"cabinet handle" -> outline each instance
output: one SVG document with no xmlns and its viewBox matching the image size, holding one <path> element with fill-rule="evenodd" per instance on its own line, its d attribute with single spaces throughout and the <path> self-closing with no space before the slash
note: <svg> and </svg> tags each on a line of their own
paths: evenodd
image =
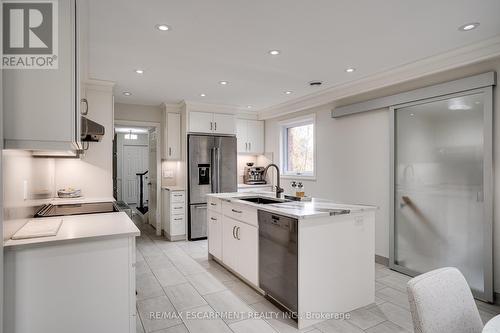
<svg viewBox="0 0 500 333">
<path fill-rule="evenodd" d="M 183 209 L 183 207 L 174 207 L 174 209 Z"/>
<path fill-rule="evenodd" d="M 182 220 L 182 218 L 176 218 L 173 220 L 177 221 Z"/>
<path fill-rule="evenodd" d="M 169 156 L 171 156 L 171 151 L 172 151 L 171 147 L 169 147 Z"/>
<path fill-rule="evenodd" d="M 213 124 L 214 123 L 210 122 L 210 130 L 213 130 Z"/>
<path fill-rule="evenodd" d="M 174 194 L 175 197 L 180 197 L 183 195 L 181 194 Z"/>
<path fill-rule="evenodd" d="M 241 240 L 239 236 L 240 227 L 237 227 L 236 230 L 236 238 L 237 240 Z"/>
<path fill-rule="evenodd" d="M 213 206 L 216 206 L 218 204 L 214 203 L 209 203 Z"/>
<path fill-rule="evenodd" d="M 248 151 L 248 144 L 246 141 L 245 145 L 246 149 L 245 147 L 245 151 Z"/>
<path fill-rule="evenodd" d="M 213 221 L 217 221 L 217 219 L 213 217 L 211 217 L 212 222 Z"/>
<path fill-rule="evenodd" d="M 232 212 L 241 214 L 243 212 L 238 210 L 233 209 L 232 208 Z"/>
<path fill-rule="evenodd" d="M 214 130 L 217 130 L 217 122 L 215 122 L 215 126 Z"/>
<path fill-rule="evenodd" d="M 235 230 L 236 226 L 233 226 L 233 231 L 232 229 L 233 237 L 234 238 L 236 239 L 235 232 Z"/>
<path fill-rule="evenodd" d="M 88 100 L 86 98 L 82 98 L 81 100 L 82 101 L 80 102 L 85 104 L 85 111 L 81 110 L 80 113 L 81 111 L 81 115 L 88 115 Z"/>
<path fill-rule="evenodd" d="M 249 147 L 249 151 L 251 151 L 251 142 L 248 143 Z"/>
</svg>

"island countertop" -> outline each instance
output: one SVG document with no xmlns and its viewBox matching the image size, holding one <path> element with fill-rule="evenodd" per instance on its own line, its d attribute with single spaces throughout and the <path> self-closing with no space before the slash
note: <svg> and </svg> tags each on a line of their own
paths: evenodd
<svg viewBox="0 0 500 333">
<path fill-rule="evenodd" d="M 256 196 L 268 198 L 276 198 L 275 193 L 271 192 L 259 192 L 239 192 L 215 193 L 207 194 L 207 196 L 238 204 L 248 205 L 266 211 L 299 219 L 305 219 L 319 217 L 324 217 L 332 215 L 332 210 L 349 210 L 349 214 L 361 212 L 378 210 L 378 207 L 369 205 L 351 204 L 337 203 L 327 200 L 313 197 L 311 201 L 286 201 L 281 203 L 269 204 L 260 204 L 247 201 L 240 199 L 247 197 L 251 197 Z"/>
</svg>

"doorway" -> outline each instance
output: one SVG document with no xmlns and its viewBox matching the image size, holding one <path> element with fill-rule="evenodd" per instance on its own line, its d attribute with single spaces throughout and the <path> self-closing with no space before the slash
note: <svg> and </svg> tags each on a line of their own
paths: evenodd
<svg viewBox="0 0 500 333">
<path fill-rule="evenodd" d="M 157 192 L 161 190 L 161 179 L 157 171 L 161 165 L 160 150 L 156 148 L 160 145 L 160 124 L 143 122 L 117 121 L 115 123 L 115 141 L 113 147 L 113 158 L 115 167 L 113 169 L 114 194 L 117 201 L 121 201 L 127 204 L 135 214 L 139 215 L 143 221 L 155 227 L 159 236 L 161 234 L 160 201 L 161 195 Z"/>
</svg>

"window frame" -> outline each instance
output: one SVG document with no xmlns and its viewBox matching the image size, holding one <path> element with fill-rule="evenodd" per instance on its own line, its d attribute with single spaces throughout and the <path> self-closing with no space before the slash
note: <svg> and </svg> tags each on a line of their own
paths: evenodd
<svg viewBox="0 0 500 333">
<path fill-rule="evenodd" d="M 317 137 L 316 118 L 316 114 L 313 113 L 308 115 L 289 119 L 279 122 L 280 140 L 279 144 L 280 146 L 280 164 L 281 178 L 315 180 L 316 178 L 317 162 L 316 164 L 317 157 Z M 313 170 L 309 173 L 300 173 L 287 171 L 287 154 L 288 150 L 287 131 L 289 128 L 301 126 L 312 124 L 313 128 Z"/>
</svg>

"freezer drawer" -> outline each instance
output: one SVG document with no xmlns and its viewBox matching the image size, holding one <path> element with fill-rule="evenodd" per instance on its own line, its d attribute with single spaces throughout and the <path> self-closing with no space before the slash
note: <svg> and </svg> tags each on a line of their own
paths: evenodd
<svg viewBox="0 0 500 333">
<path fill-rule="evenodd" d="M 196 204 L 194 205 L 190 205 L 190 210 L 189 233 L 189 240 L 194 240 L 208 237 L 207 236 L 207 204 Z"/>
</svg>

